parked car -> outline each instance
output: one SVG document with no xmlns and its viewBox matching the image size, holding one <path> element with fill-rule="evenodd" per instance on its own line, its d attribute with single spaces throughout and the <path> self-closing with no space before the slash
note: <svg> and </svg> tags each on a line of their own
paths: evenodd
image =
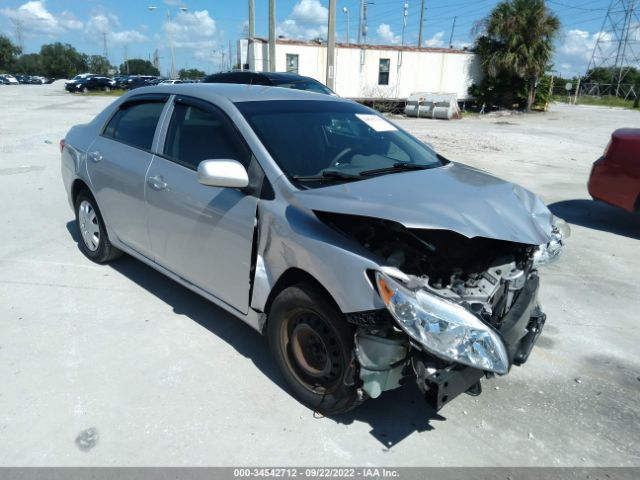
<svg viewBox="0 0 640 480">
<path fill-rule="evenodd" d="M 8 85 L 10 84 L 9 80 L 2 75 L 0 75 L 0 85 Z"/>
<path fill-rule="evenodd" d="M 9 82 L 5 84 L 12 85 L 16 85 L 19 83 L 17 79 L 12 75 L 8 74 L 2 74 L 1 77 L 7 82 Z"/>
<path fill-rule="evenodd" d="M 348 100 L 288 89 L 240 85 L 185 84 L 140 89 L 122 96 L 88 124 L 73 127 L 61 142 L 62 177 L 80 236 L 79 248 L 91 261 L 106 263 L 126 252 L 221 307 L 266 335 L 277 364 L 295 396 L 310 407 L 331 415 L 343 412 L 413 378 L 429 403 L 438 409 L 463 392 L 479 395 L 484 376 L 503 375 L 526 361 L 547 319 L 538 303 L 539 268 L 559 257 L 569 233 L 567 224 L 554 216 L 533 193 L 473 168 L 451 162 L 373 110 Z"/>
<path fill-rule="evenodd" d="M 154 76 L 141 75 L 139 76 L 135 76 L 129 76 L 127 80 L 123 83 L 124 88 L 130 90 L 150 85 L 153 80 L 158 78 Z"/>
<path fill-rule="evenodd" d="M 184 81 L 179 79 L 165 79 L 158 83 L 160 85 L 170 85 L 186 83 L 188 83 Z"/>
<path fill-rule="evenodd" d="M 276 72 L 231 71 L 233 72 L 215 73 L 204 78 L 203 83 L 230 83 L 272 86 L 302 90 L 331 95 L 336 95 L 333 91 L 313 78 L 302 76 L 294 73 Z"/>
<path fill-rule="evenodd" d="M 70 80 L 65 82 L 65 87 L 68 85 L 76 83 L 86 78 L 97 76 L 96 74 L 88 73 L 82 73 L 84 74 L 79 74 L 74 77 Z"/>
<path fill-rule="evenodd" d="M 589 194 L 596 200 L 600 200 L 631 212 L 640 212 L 640 129 L 625 128 L 617 130 L 612 134 L 611 139 L 602 156 L 593 164 L 588 183 Z"/>
<path fill-rule="evenodd" d="M 102 90 L 108 92 L 114 87 L 115 81 L 107 77 L 91 76 L 80 80 L 72 84 L 66 85 L 65 88 L 70 92 L 79 92 L 86 93 L 93 90 Z"/>
</svg>

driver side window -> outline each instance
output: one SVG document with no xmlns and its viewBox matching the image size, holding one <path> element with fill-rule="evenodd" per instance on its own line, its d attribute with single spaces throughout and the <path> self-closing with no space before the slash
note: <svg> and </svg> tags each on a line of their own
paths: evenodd
<svg viewBox="0 0 640 480">
<path fill-rule="evenodd" d="M 184 166 L 195 170 L 201 161 L 211 159 L 231 159 L 239 161 L 247 168 L 250 160 L 250 152 L 233 126 L 223 113 L 212 109 L 203 109 L 188 103 L 179 102 L 175 105 L 171 121 L 168 130 L 163 152 L 166 157 Z"/>
</svg>

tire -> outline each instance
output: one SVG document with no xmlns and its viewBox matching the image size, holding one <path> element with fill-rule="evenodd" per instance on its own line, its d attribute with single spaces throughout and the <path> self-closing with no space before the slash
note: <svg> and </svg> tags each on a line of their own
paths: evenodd
<svg viewBox="0 0 640 480">
<path fill-rule="evenodd" d="M 104 86 L 104 92 L 109 93 L 111 91 L 110 87 L 106 86 L 105 88 Z"/>
<path fill-rule="evenodd" d="M 109 240 L 103 220 L 94 198 L 87 190 L 82 190 L 78 195 L 75 202 L 76 225 L 80 234 L 80 239 L 78 243 L 80 249 L 86 257 L 95 262 L 101 264 L 106 263 L 122 255 L 122 252 L 112 245 Z"/>
<path fill-rule="evenodd" d="M 294 396 L 308 407 L 324 414 L 331 415 L 343 413 L 360 404 L 353 357 L 354 341 L 354 329 L 343 317 L 341 313 L 325 294 L 312 284 L 302 283 L 286 288 L 276 297 L 270 309 L 267 326 L 267 335 L 271 351 L 282 374 L 289 385 Z"/>
<path fill-rule="evenodd" d="M 86 94 L 89 91 L 87 87 L 83 87 L 82 89 L 82 93 Z"/>
</svg>

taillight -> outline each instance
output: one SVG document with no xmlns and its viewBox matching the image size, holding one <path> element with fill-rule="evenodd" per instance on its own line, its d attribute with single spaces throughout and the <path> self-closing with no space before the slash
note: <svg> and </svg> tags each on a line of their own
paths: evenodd
<svg viewBox="0 0 640 480">
<path fill-rule="evenodd" d="M 65 145 L 65 140 L 64 138 L 60 140 L 59 144 L 60 148 L 60 152 L 62 153 L 64 149 Z"/>
</svg>

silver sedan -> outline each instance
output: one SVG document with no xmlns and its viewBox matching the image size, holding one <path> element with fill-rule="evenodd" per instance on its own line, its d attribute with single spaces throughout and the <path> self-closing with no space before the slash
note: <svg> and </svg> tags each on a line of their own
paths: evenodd
<svg viewBox="0 0 640 480">
<path fill-rule="evenodd" d="M 277 363 L 293 394 L 308 406 L 330 415 L 341 413 L 413 378 L 429 403 L 438 409 L 462 393 L 479 394 L 482 377 L 505 374 L 526 361 L 547 319 L 538 304 L 539 268 L 559 257 L 569 233 L 566 223 L 554 217 L 533 193 L 482 172 L 448 160 L 376 112 L 347 100 L 306 92 L 262 86 L 201 84 L 161 85 L 126 93 L 88 124 L 73 127 L 61 142 L 63 179 L 81 238 L 78 246 L 88 258 L 101 264 L 115 259 L 124 252 L 144 262 L 241 319 L 267 337 Z"/>
</svg>

